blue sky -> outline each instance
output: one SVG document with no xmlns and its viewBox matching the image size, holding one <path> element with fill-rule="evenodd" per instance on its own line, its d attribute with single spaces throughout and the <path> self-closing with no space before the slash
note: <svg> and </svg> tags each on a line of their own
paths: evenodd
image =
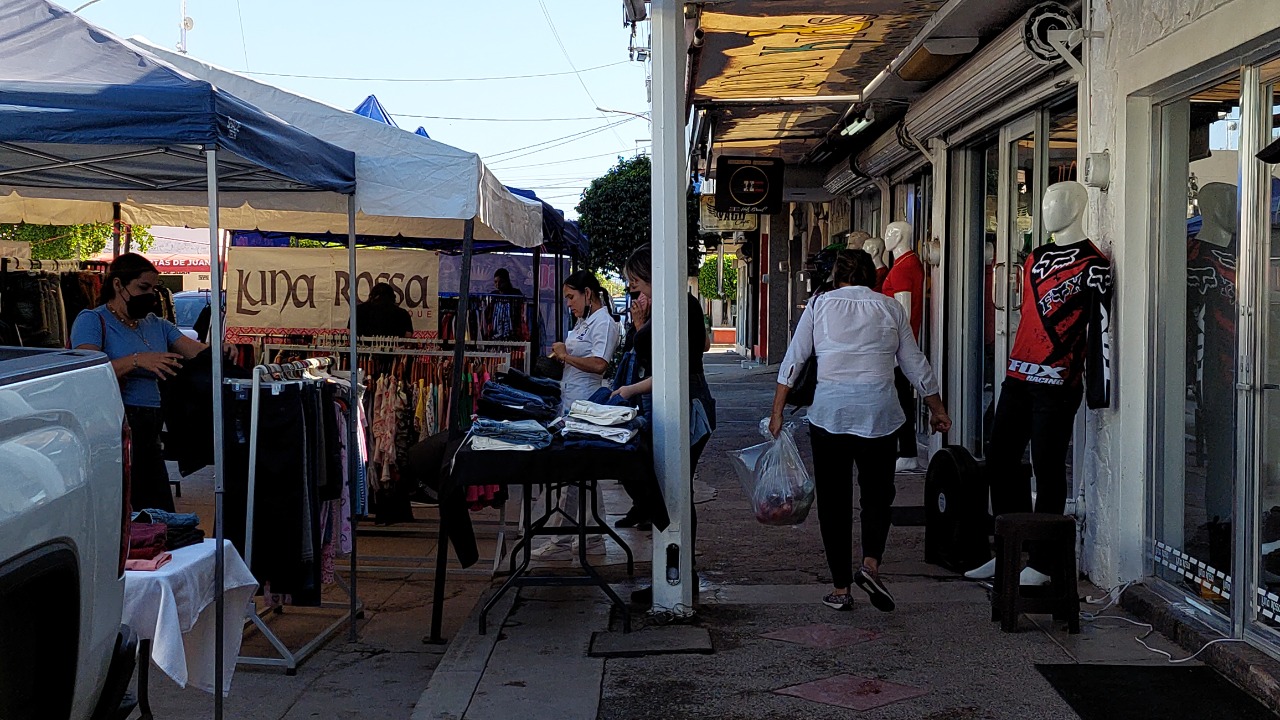
<svg viewBox="0 0 1280 720">
<path fill-rule="evenodd" d="M 432 138 L 481 155 L 503 183 L 530 188 L 572 217 L 580 190 L 615 163 L 618 155 L 629 156 L 648 146 L 649 126 L 645 120 L 621 114 L 601 114 L 595 107 L 647 113 L 644 63 L 628 62 L 629 29 L 622 27 L 623 5 L 617 0 L 412 0 L 187 0 L 187 14 L 195 23 L 186 40 L 189 55 L 346 109 L 354 109 L 368 94 L 375 94 L 401 127 L 410 131 L 424 125 Z M 160 46 L 177 46 L 181 0 L 98 0 L 80 12 L 85 19 L 123 37 L 142 36 Z M 393 82 L 388 79 L 486 78 L 560 73 L 556 75 L 505 80 L 434 82 Z M 300 75 L 371 79 L 346 80 L 293 77 Z M 512 121 L 454 120 L 445 118 L 499 118 Z M 65 4 L 71 10 L 84 1 Z"/>
</svg>

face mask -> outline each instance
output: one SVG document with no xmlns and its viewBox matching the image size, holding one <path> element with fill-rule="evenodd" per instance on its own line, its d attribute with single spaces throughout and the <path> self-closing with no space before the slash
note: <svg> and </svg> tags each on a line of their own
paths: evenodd
<svg viewBox="0 0 1280 720">
<path fill-rule="evenodd" d="M 137 294 L 129 296 L 126 300 L 126 313 L 132 319 L 139 320 L 144 318 L 155 310 L 157 299 L 155 293 L 149 294 Z"/>
</svg>

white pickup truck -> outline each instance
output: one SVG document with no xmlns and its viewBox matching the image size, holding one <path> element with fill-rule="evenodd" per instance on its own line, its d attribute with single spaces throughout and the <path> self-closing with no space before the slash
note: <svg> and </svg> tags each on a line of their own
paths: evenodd
<svg viewBox="0 0 1280 720">
<path fill-rule="evenodd" d="M 128 481 L 127 432 L 117 381 L 106 356 L 95 352 L 0 347 L 0 719 L 54 718 L 75 720 L 124 717 L 133 707 L 126 694 L 136 660 L 136 635 L 121 623 L 125 548 L 121 541 L 129 516 L 125 492 Z"/>
</svg>

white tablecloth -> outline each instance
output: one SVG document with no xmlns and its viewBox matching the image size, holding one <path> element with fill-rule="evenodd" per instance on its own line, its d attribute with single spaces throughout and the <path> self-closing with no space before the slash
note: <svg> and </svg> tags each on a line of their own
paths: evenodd
<svg viewBox="0 0 1280 720">
<path fill-rule="evenodd" d="M 191 685 L 210 693 L 214 692 L 215 629 L 214 601 L 215 539 L 205 539 L 203 543 L 172 551 L 172 560 L 157 571 L 126 571 L 123 621 L 136 631 L 140 639 L 152 640 L 151 661 L 182 687 Z M 223 692 L 228 694 L 241 643 L 246 608 L 258 585 L 249 569 L 230 541 L 224 541 L 224 624 Z"/>
</svg>

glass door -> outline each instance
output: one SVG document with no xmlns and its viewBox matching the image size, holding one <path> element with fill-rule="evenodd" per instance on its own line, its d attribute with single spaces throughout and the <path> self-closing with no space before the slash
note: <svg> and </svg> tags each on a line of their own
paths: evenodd
<svg viewBox="0 0 1280 720">
<path fill-rule="evenodd" d="M 1041 113 L 1036 113 L 1004 127 L 1000 134 L 1000 174 L 998 192 L 998 212 L 992 294 L 996 313 L 994 346 L 995 372 L 995 395 L 998 400 L 1000 386 L 1020 320 L 1022 269 L 1039 236 L 1039 199 L 1043 190 L 1042 175 L 1045 169 L 1037 149 L 1040 132 Z"/>
</svg>

